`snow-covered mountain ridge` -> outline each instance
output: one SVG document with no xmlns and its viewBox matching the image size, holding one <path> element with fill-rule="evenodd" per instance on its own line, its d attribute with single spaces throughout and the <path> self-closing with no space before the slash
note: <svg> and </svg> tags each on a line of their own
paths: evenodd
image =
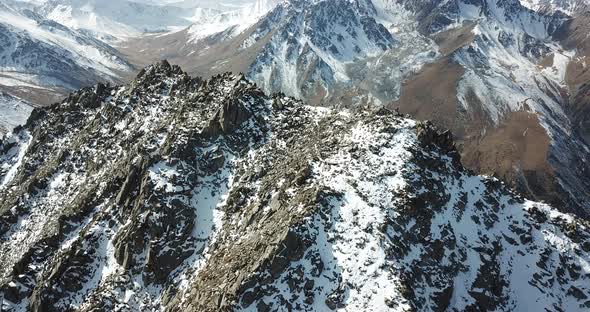
<svg viewBox="0 0 590 312">
<path fill-rule="evenodd" d="M 118 77 L 118 73 L 130 70 L 129 65 L 120 57 L 115 49 L 83 33 L 77 32 L 45 18 L 29 10 L 19 11 L 0 3 L 0 13 L 3 38 L 2 45 L 2 72 L 10 71 L 38 73 L 40 75 L 53 75 L 55 80 L 64 80 L 60 83 L 65 86 L 76 87 L 81 85 L 75 81 L 77 72 L 83 70 L 107 77 Z M 62 71 L 60 75 L 55 74 L 58 70 Z M 39 59 L 31 59 L 33 54 Z M 44 56 L 52 58 L 43 60 Z M 64 71 L 68 75 L 63 75 Z"/>
<path fill-rule="evenodd" d="M 5 311 L 167 310 L 172 311 L 283 311 L 380 310 L 384 311 L 479 310 L 523 311 L 529 309 L 582 311 L 590 307 L 590 234 L 588 223 L 559 212 L 545 204 L 525 200 L 496 179 L 474 175 L 463 168 L 449 132 L 440 132 L 431 124 L 412 120 L 386 109 L 354 112 L 307 106 L 283 95 L 268 96 L 242 76 L 227 74 L 205 80 L 190 77 L 179 68 L 164 62 L 145 68 L 130 85 L 110 87 L 102 84 L 73 93 L 67 100 L 45 109 L 35 109 L 27 124 L 0 143 L 0 297 Z"/>
<path fill-rule="evenodd" d="M 35 6 L 35 11 L 45 17 L 73 29 L 85 31 L 106 42 L 115 42 L 132 37 L 136 37 L 148 32 L 161 32 L 184 28 L 188 26 L 198 18 L 197 8 L 186 8 L 174 6 L 149 4 L 150 3 L 119 0 L 115 1 L 105 0 L 51 0 Z"/>
<path fill-rule="evenodd" d="M 38 2 L 27 0 L 3 0 L 32 10 L 48 19 L 52 20 L 73 29 L 86 32 L 106 42 L 115 43 L 135 37 L 139 37 L 147 33 L 154 33 L 176 31 L 187 27 L 194 23 L 201 26 L 210 28 L 214 26 L 218 29 L 223 26 L 227 27 L 244 22 L 244 19 L 252 19 L 257 17 L 257 13 L 269 6 L 277 0 L 237 1 L 180 1 L 156 2 L 125 0 L 50 0 Z"/>
<path fill-rule="evenodd" d="M 195 41 L 189 29 L 176 33 L 131 41 L 120 49 L 138 64 L 164 57 L 182 66 L 190 73 L 207 77 L 223 72 L 242 72 L 267 92 L 282 92 L 315 105 L 352 107 L 384 106 L 410 114 L 416 118 L 433 120 L 439 126 L 453 130 L 467 166 L 481 173 L 497 174 L 525 193 L 586 217 L 590 214 L 590 175 L 588 129 L 588 103 L 585 88 L 588 49 L 575 47 L 586 29 L 573 22 L 580 15 L 570 16 L 562 12 L 530 9 L 517 0 L 446 1 L 416 0 L 393 1 L 387 0 L 303 0 L 281 2 L 247 29 L 231 28 Z M 139 60 L 134 51 L 143 51 Z M 571 38 L 567 44 L 561 37 Z"/>
</svg>

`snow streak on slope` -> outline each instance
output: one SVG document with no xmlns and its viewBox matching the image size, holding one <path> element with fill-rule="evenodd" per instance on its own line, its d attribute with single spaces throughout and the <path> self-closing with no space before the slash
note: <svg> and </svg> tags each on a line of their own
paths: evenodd
<svg viewBox="0 0 590 312">
<path fill-rule="evenodd" d="M 483 109 L 490 120 L 497 126 L 509 112 L 526 110 L 538 113 L 544 119 L 546 129 L 551 133 L 553 128 L 560 128 L 564 132 L 568 132 L 569 122 L 563 103 L 567 87 L 565 77 L 567 66 L 576 51 L 565 51 L 552 37 L 553 33 L 565 19 L 558 15 L 544 15 L 524 8 L 516 1 L 473 3 L 465 1 L 459 1 L 455 3 L 447 3 L 430 18 L 445 21 L 428 26 L 437 36 L 446 30 L 459 29 L 468 25 L 473 25 L 471 32 L 474 38 L 451 54 L 453 62 L 462 66 L 465 71 L 457 89 L 457 98 L 465 111 L 472 112 Z M 474 94 L 483 107 L 478 107 L 468 99 Z M 462 32 L 459 36 L 468 36 Z"/>
<path fill-rule="evenodd" d="M 23 101 L 13 97 L 7 94 L 0 93 L 0 140 L 3 136 L 3 135 L 10 131 L 17 126 L 25 124 L 33 108 L 27 103 Z"/>
<path fill-rule="evenodd" d="M 513 153 L 510 146 L 499 154 L 514 154 L 514 161 L 503 169 L 499 159 L 489 162 L 487 156 L 479 158 L 472 153 L 473 148 L 463 151 L 468 157 L 469 165 L 479 170 L 491 170 L 511 180 L 523 191 L 552 202 L 564 202 L 567 210 L 586 215 L 590 194 L 587 190 L 590 182 L 584 173 L 589 168 L 585 160 L 588 156 L 587 142 L 582 139 L 573 123 L 571 96 L 573 91 L 566 82 L 568 68 L 576 51 L 564 49 L 555 38 L 558 29 L 569 18 L 562 14 L 545 14 L 527 9 L 516 0 L 475 2 L 469 1 L 452 1 L 440 3 L 434 1 L 404 2 L 420 19 L 420 28 L 441 43 L 441 51 L 451 48 L 438 64 L 449 64 L 460 71 L 461 77 L 447 89 L 432 91 L 425 100 L 420 94 L 412 94 L 406 101 L 406 111 L 422 113 L 424 118 L 435 119 L 446 127 L 456 129 L 456 133 L 477 149 L 486 150 L 500 128 L 509 126 L 511 118 L 520 113 L 529 114 L 538 120 L 550 142 L 541 163 L 528 168 L 526 164 L 530 159 L 518 146 L 518 137 L 502 139 L 518 150 Z M 436 105 L 432 105 L 430 99 L 437 100 L 442 96 L 435 92 L 445 92 L 444 97 L 450 99 L 448 108 L 457 114 L 451 121 L 436 115 Z M 448 79 L 448 77 L 424 77 L 431 72 L 424 71 L 417 83 L 424 83 L 424 79 Z M 527 136 L 527 131 L 522 129 L 523 137 Z M 409 92 L 418 92 L 410 87 Z M 534 141 L 535 146 L 543 145 Z M 539 179 L 544 174 L 547 178 Z"/>
<path fill-rule="evenodd" d="M 2 166 L 0 168 L 1 169 L 0 173 L 2 178 L 2 182 L 0 184 L 0 188 L 3 189 L 13 180 L 23 162 L 23 159 L 31 142 L 31 137 L 27 132 L 17 135 L 13 135 L 7 138 L 7 144 L 14 145 L 9 149 L 2 155 L 1 162 Z"/>
<path fill-rule="evenodd" d="M 539 112 L 545 118 L 552 118 L 551 123 L 557 125 L 566 123 L 567 118 L 561 104 L 555 99 L 560 96 L 558 89 L 565 86 L 564 77 L 567 64 L 572 53 L 560 51 L 557 46 L 552 47 L 554 63 L 551 67 L 543 69 L 536 65 L 533 56 L 521 55 L 521 47 L 530 43 L 521 41 L 522 35 L 517 33 L 507 33 L 499 29 L 494 25 L 479 24 L 474 29 L 476 36 L 471 49 L 461 51 L 455 55 L 455 59 L 466 68 L 466 72 L 460 82 L 458 89 L 458 96 L 459 100 L 466 110 L 470 109 L 467 99 L 470 95 L 470 90 L 474 92 L 482 103 L 489 117 L 497 124 L 507 112 L 524 110 L 526 105 L 535 112 Z M 507 41 L 501 42 L 502 38 Z M 531 41 L 536 40 L 529 37 Z"/>
</svg>

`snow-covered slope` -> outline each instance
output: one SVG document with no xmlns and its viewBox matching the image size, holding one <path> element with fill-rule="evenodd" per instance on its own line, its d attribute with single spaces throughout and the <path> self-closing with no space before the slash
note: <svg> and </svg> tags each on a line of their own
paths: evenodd
<svg viewBox="0 0 590 312">
<path fill-rule="evenodd" d="M 204 8 L 217 10 L 222 11 L 229 11 L 237 9 L 246 6 L 250 5 L 258 0 L 225 0 L 221 1 L 215 0 L 156 0 L 150 2 L 160 5 L 167 5 L 189 9 L 196 8 Z M 143 2 L 148 2 L 146 1 L 140 1 Z"/>
<path fill-rule="evenodd" d="M 209 36 L 224 33 L 225 39 L 238 35 L 248 28 L 257 23 L 261 17 L 278 5 L 283 0 L 257 0 L 250 4 L 246 4 L 232 9 L 230 8 L 215 9 L 207 8 L 197 8 L 193 18 L 194 24 L 188 29 L 189 37 L 189 42 L 196 42 Z"/>
<path fill-rule="evenodd" d="M 25 102 L 19 99 L 4 93 L 0 93 L 0 138 L 4 136 L 7 133 L 13 130 L 17 126 L 25 124 L 32 110 L 32 106 Z"/>
<path fill-rule="evenodd" d="M 16 93 L 22 98 L 38 104 L 43 102 L 40 95 L 46 93 L 61 93 L 65 90 L 75 89 L 101 81 L 120 81 L 122 73 L 129 71 L 133 68 L 124 60 L 114 48 L 83 33 L 68 28 L 53 21 L 45 19 L 29 10 L 21 11 L 0 3 L 0 86 L 9 93 Z"/>
<path fill-rule="evenodd" d="M 123 310 L 212 311 L 438 311 L 442 310 L 519 311 L 553 309 L 584 312 L 590 304 L 590 232 L 588 224 L 545 205 L 525 200 L 494 178 L 475 176 L 463 169 L 449 133 L 437 131 L 430 123 L 417 122 L 387 110 L 351 112 L 306 106 L 293 99 L 281 96 L 268 97 L 242 76 L 226 74 L 207 81 L 193 78 L 164 62 L 146 69 L 128 86 L 108 87 L 101 85 L 76 92 L 65 101 L 34 113 L 28 124 L 0 144 L 0 295 L 3 311 Z"/>
<path fill-rule="evenodd" d="M 571 15 L 578 13 L 590 4 L 590 1 L 586 0 L 520 0 L 520 3 L 526 7 L 539 12 L 555 12 L 559 11 L 566 14 Z"/>
</svg>

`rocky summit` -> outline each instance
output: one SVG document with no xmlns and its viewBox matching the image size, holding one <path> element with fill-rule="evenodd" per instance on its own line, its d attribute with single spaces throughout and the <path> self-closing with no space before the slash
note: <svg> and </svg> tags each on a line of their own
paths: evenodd
<svg viewBox="0 0 590 312">
<path fill-rule="evenodd" d="M 241 75 L 223 74 L 207 80 L 190 77 L 178 67 L 162 62 L 143 69 L 129 85 L 121 86 L 98 85 L 77 91 L 60 103 L 34 111 L 26 123 L 0 142 L 0 298 L 2 311 L 539 311 L 584 311 L 590 309 L 590 224 L 543 204 L 524 199 L 496 178 L 478 176 L 463 167 L 451 135 L 427 122 L 418 122 L 386 109 L 352 111 L 313 107 L 279 94 L 268 96 Z"/>
</svg>

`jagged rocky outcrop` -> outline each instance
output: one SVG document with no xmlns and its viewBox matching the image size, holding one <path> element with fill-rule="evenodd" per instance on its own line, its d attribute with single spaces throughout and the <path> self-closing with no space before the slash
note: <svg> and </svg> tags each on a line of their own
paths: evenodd
<svg viewBox="0 0 590 312">
<path fill-rule="evenodd" d="M 281 95 L 268 96 L 241 75 L 220 75 L 207 80 L 190 77 L 178 67 L 162 62 L 144 69 L 129 86 L 100 85 L 73 93 L 67 99 L 46 109 L 35 109 L 26 125 L 16 131 L 0 144 L 0 296 L 5 311 L 149 311 L 286 311 L 377 310 L 408 311 L 555 310 L 582 311 L 590 308 L 590 234 L 587 223 L 542 204 L 525 200 L 494 178 L 476 176 L 462 166 L 451 135 L 427 123 L 417 122 L 386 109 L 354 112 L 311 107 Z"/>
</svg>

